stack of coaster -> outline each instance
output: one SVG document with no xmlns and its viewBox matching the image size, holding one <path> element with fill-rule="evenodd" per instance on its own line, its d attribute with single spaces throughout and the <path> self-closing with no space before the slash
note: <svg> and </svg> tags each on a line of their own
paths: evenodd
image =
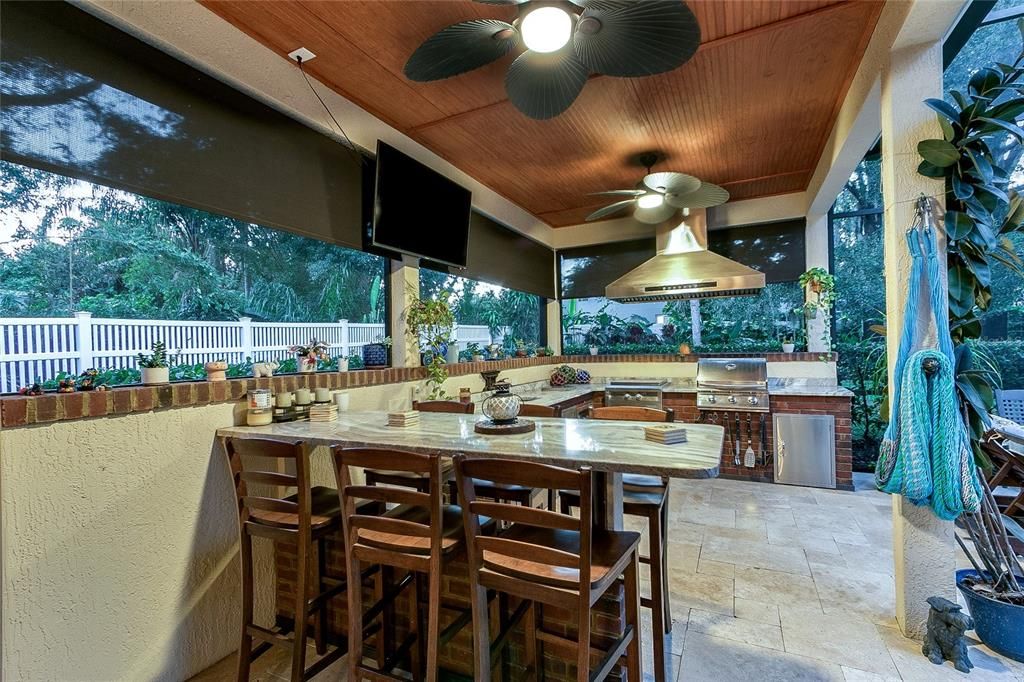
<svg viewBox="0 0 1024 682">
<path fill-rule="evenodd" d="M 420 415 L 418 411 L 413 410 L 404 412 L 394 412 L 388 414 L 388 425 L 394 427 L 407 427 L 415 425 L 419 423 Z"/>
<path fill-rule="evenodd" d="M 645 438 L 650 441 L 668 445 L 687 442 L 687 434 L 686 429 L 681 426 L 670 424 L 658 424 L 644 427 Z"/>
<path fill-rule="evenodd" d="M 319 422 L 336 421 L 338 417 L 338 409 L 336 404 L 332 403 L 323 403 L 321 404 L 316 404 L 309 408 L 309 420 L 312 422 Z"/>
</svg>

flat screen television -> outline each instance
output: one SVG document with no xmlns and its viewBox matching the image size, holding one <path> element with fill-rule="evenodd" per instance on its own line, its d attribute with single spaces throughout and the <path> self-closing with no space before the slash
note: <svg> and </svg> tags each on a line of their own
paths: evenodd
<svg viewBox="0 0 1024 682">
<path fill-rule="evenodd" d="M 378 140 L 377 150 L 372 241 L 374 246 L 461 268 L 466 268 L 472 196 L 470 191 L 385 143 Z"/>
</svg>

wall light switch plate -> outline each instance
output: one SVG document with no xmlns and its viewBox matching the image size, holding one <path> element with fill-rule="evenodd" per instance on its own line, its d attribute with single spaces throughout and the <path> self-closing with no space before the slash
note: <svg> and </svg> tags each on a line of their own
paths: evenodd
<svg viewBox="0 0 1024 682">
<path fill-rule="evenodd" d="M 302 63 L 308 62 L 316 57 L 316 55 L 306 48 L 301 47 L 287 54 L 292 61 L 298 62 L 300 58 Z"/>
</svg>

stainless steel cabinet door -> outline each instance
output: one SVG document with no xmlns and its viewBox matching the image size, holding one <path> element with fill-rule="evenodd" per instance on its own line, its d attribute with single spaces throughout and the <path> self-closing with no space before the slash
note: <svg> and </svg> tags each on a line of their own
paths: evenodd
<svg viewBox="0 0 1024 682">
<path fill-rule="evenodd" d="M 828 488 L 836 488 L 835 461 L 835 423 L 833 415 L 775 414 L 773 418 L 775 449 L 775 483 Z"/>
</svg>

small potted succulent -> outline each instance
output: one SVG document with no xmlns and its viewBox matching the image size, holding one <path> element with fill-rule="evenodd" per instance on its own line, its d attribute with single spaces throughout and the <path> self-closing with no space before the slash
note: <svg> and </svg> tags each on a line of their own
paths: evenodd
<svg viewBox="0 0 1024 682">
<path fill-rule="evenodd" d="M 392 340 L 390 336 L 386 336 L 380 335 L 375 338 L 373 343 L 367 344 L 362 347 L 362 356 L 364 367 L 383 367 L 388 365 L 388 352 L 392 344 Z"/>
<path fill-rule="evenodd" d="M 795 351 L 795 347 L 794 338 L 791 336 L 786 336 L 783 340 L 782 345 L 782 349 L 784 353 L 792 353 Z"/>
<path fill-rule="evenodd" d="M 77 387 L 78 391 L 89 391 L 97 389 L 99 370 L 94 368 L 90 368 L 85 370 L 79 375 Z"/>
<path fill-rule="evenodd" d="M 329 344 L 313 338 L 307 345 L 294 345 L 288 348 L 289 352 L 297 356 L 298 371 L 304 373 L 316 372 L 318 361 L 328 359 L 327 351 Z"/>
<path fill-rule="evenodd" d="M 153 345 L 151 354 L 137 353 L 137 364 L 141 371 L 141 383 L 145 385 L 169 384 L 169 359 L 165 343 L 157 340 Z"/>
<path fill-rule="evenodd" d="M 515 356 L 524 358 L 528 356 L 528 351 L 526 343 L 523 339 L 516 339 L 514 343 L 515 343 Z"/>
</svg>

